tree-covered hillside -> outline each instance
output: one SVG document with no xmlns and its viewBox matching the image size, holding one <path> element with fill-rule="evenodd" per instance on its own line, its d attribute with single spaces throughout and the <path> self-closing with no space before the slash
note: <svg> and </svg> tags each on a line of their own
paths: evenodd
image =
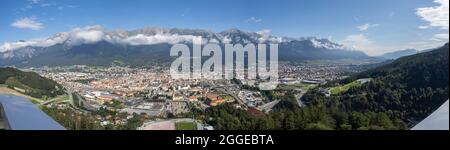
<svg viewBox="0 0 450 150">
<path fill-rule="evenodd" d="M 303 99 L 307 104 L 312 105 L 320 103 L 326 104 L 328 107 L 332 107 L 347 112 L 386 112 L 390 118 L 397 118 L 402 120 L 412 126 L 423 119 L 434 111 L 448 99 L 449 73 L 449 45 L 447 45 L 435 50 L 401 58 L 391 63 L 359 74 L 353 77 L 344 80 L 339 83 L 329 84 L 321 88 L 327 88 L 352 82 L 358 79 L 365 78 L 371 78 L 371 81 L 358 87 L 348 89 L 348 91 L 327 97 L 321 94 L 318 88 L 306 94 Z"/>
<path fill-rule="evenodd" d="M 40 76 L 36 73 L 32 72 L 24 72 L 14 68 L 0 68 L 0 84 L 4 84 L 11 88 L 13 88 L 25 94 L 36 98 L 53 97 L 60 95 L 64 93 L 63 87 L 54 81 Z"/>
</svg>

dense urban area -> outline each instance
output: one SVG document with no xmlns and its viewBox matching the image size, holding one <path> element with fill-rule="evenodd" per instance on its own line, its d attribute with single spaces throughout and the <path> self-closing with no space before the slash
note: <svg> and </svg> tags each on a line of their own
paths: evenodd
<svg viewBox="0 0 450 150">
<path fill-rule="evenodd" d="M 213 126 L 194 112 L 204 111 L 213 107 L 228 105 L 241 110 L 247 111 L 254 115 L 269 114 L 276 105 L 287 95 L 294 97 L 298 106 L 303 108 L 302 96 L 310 89 L 330 81 L 342 79 L 352 74 L 362 71 L 367 65 L 336 64 L 285 64 L 280 65 L 280 84 L 275 91 L 261 91 L 257 88 L 258 80 L 209 80 L 205 79 L 187 80 L 173 80 L 165 67 L 144 68 L 136 68 L 119 66 L 109 67 L 96 67 L 80 65 L 61 67 L 45 67 L 21 69 L 24 71 L 35 72 L 42 76 L 53 80 L 64 87 L 64 93 L 54 97 L 32 98 L 33 102 L 38 104 L 46 112 L 69 129 L 107 129 L 174 130 L 178 129 L 193 130 L 214 130 Z M 326 89 L 323 94 L 329 94 L 333 89 Z M 15 91 L 26 91 L 16 86 Z"/>
</svg>

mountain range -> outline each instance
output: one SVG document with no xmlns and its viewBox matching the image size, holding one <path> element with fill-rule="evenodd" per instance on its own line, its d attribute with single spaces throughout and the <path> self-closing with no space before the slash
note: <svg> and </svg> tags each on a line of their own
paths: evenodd
<svg viewBox="0 0 450 150">
<path fill-rule="evenodd" d="M 387 53 L 384 54 L 379 57 L 381 57 L 387 59 L 397 59 L 404 56 L 407 56 L 419 53 L 419 51 L 414 49 L 408 49 L 404 50 L 401 50 L 393 52 Z"/>
<path fill-rule="evenodd" d="M 202 43 L 217 43 L 222 44 L 226 43 L 235 44 L 262 43 L 274 43 L 279 44 L 279 61 L 286 61 L 328 60 L 349 59 L 370 59 L 371 57 L 360 51 L 350 50 L 343 45 L 332 42 L 327 39 L 321 39 L 313 37 L 295 38 L 273 36 L 266 32 L 248 32 L 237 29 L 231 29 L 217 33 L 207 30 L 191 29 L 146 28 L 129 31 L 119 30 L 111 31 L 107 30 L 100 26 L 91 26 L 83 28 L 77 28 L 67 32 L 58 33 L 48 38 L 25 41 L 24 40 L 0 45 L 0 66 L 32 66 L 30 67 L 45 66 L 78 65 L 110 65 L 116 63 L 120 64 L 144 66 L 156 63 L 167 62 L 175 58 L 169 56 L 170 49 L 173 44 L 182 43 L 192 43 L 192 39 L 198 37 L 202 37 Z"/>
</svg>

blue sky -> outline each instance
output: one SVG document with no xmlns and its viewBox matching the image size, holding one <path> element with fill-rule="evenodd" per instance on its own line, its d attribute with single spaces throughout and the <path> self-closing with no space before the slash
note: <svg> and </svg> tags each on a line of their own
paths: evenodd
<svg viewBox="0 0 450 150">
<path fill-rule="evenodd" d="M 146 27 L 165 27 L 209 29 L 218 32 L 231 28 L 237 28 L 248 31 L 270 30 L 273 35 L 278 36 L 298 37 L 313 36 L 324 38 L 362 50 L 371 55 L 378 55 L 385 52 L 409 48 L 425 49 L 438 46 L 448 40 L 448 0 L 207 0 L 78 0 L 1 0 L 0 5 L 0 44 L 8 42 L 38 38 L 44 38 L 59 32 L 69 31 L 74 28 L 92 25 L 100 25 L 110 30 L 121 29 L 131 30 Z"/>
</svg>

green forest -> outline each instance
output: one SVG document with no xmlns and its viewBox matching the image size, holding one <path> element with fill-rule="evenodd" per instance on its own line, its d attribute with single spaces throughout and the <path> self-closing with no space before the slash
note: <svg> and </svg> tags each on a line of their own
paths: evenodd
<svg viewBox="0 0 450 150">
<path fill-rule="evenodd" d="M 44 99 L 49 97 L 52 98 L 65 93 L 63 87 L 54 81 L 40 76 L 36 73 L 32 72 L 24 72 L 17 69 L 7 67 L 9 68 L 0 68 L 0 84 L 3 84 L 10 88 L 17 89 L 18 91 L 30 96 L 37 98 Z"/>
</svg>

